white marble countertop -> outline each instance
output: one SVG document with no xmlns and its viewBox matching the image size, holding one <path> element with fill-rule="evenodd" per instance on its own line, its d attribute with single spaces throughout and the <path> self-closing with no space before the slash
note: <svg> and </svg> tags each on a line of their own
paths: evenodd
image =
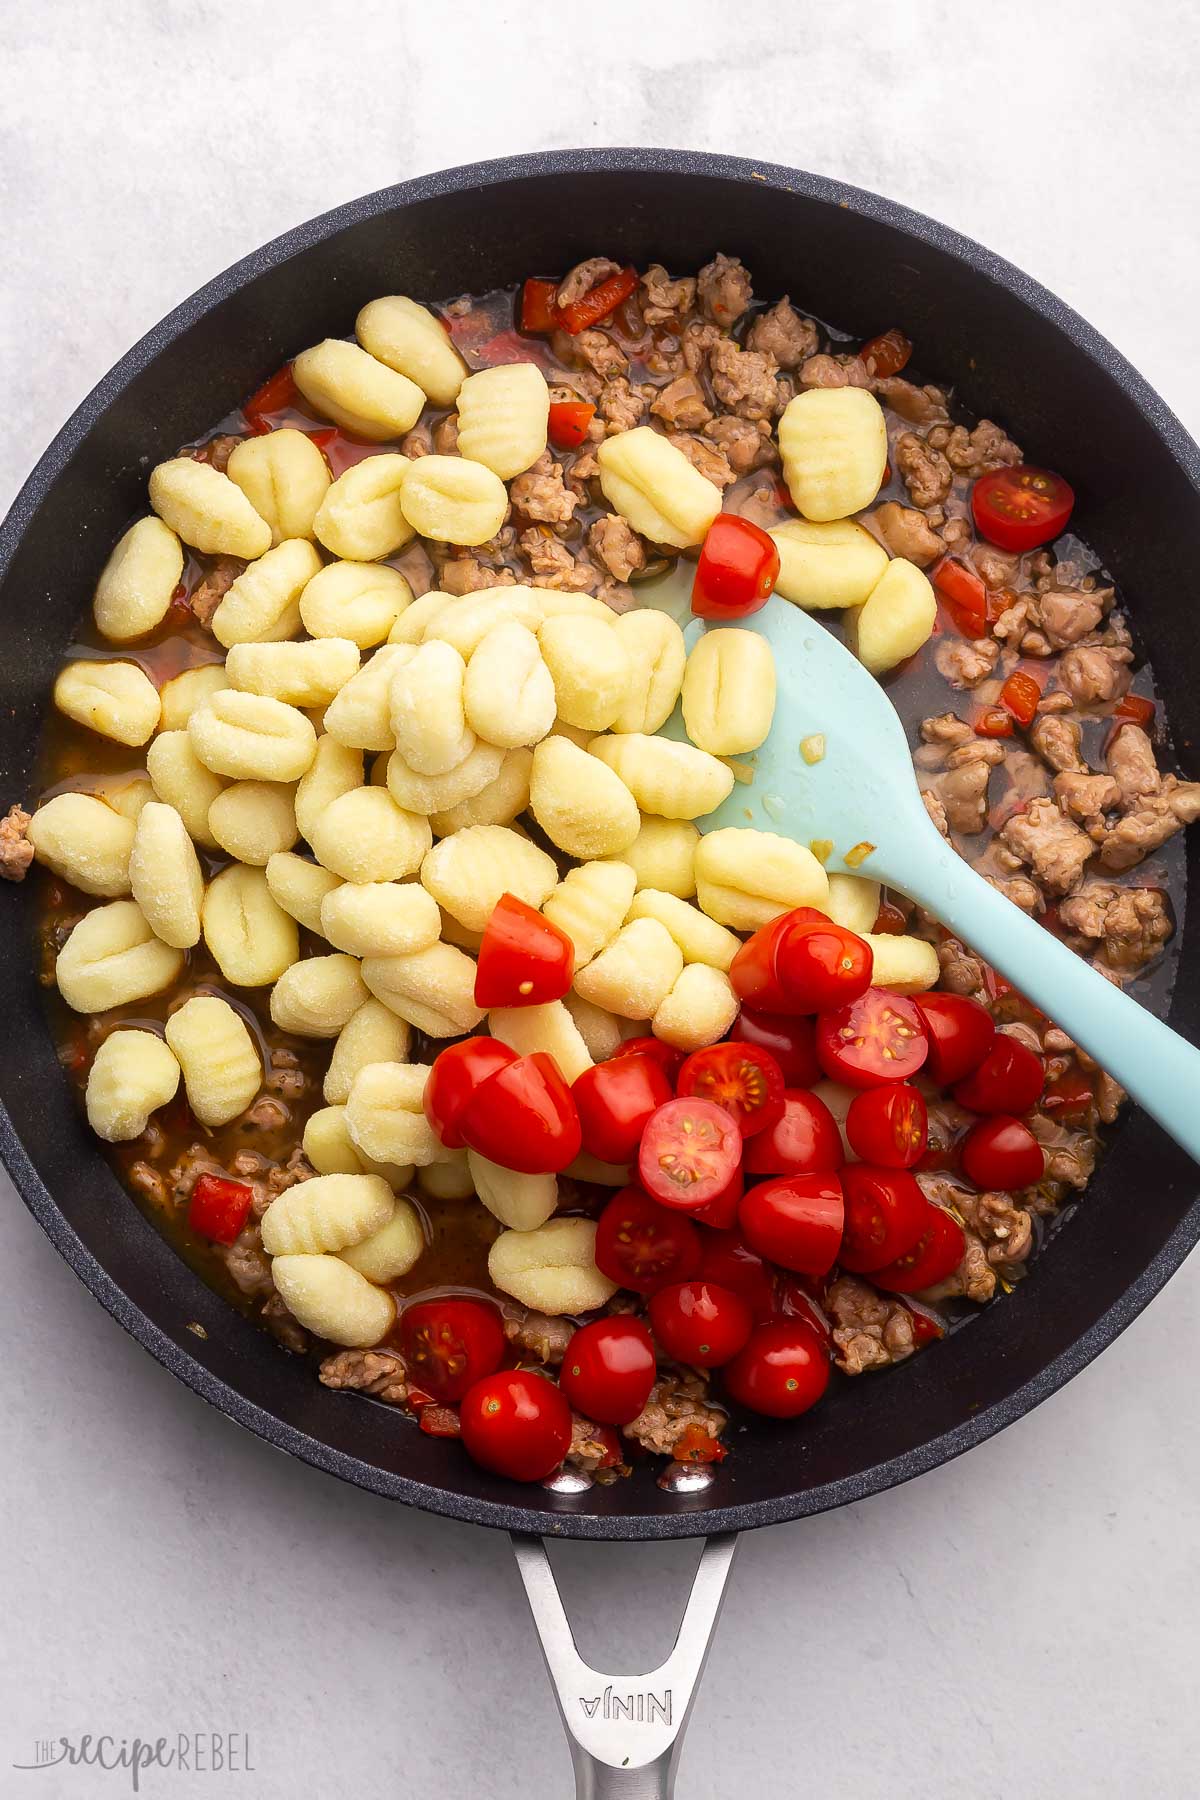
<svg viewBox="0 0 1200 1800">
<path fill-rule="evenodd" d="M 1118 343 L 1200 432 L 1198 195 L 1200 27 L 1191 6 L 1162 3 L 1141 39 L 1118 9 L 1012 0 L 1000 11 L 952 4 L 692 6 L 541 9 L 464 0 L 444 9 L 370 0 L 342 10 L 289 0 L 198 7 L 181 0 L 50 0 L 0 14 L 0 179 L 5 225 L 0 291 L 0 506 L 71 408 L 130 343 L 197 285 L 261 241 L 349 197 L 444 164 L 545 146 L 652 143 L 731 151 L 819 170 L 888 193 L 983 239 L 1064 296 Z M 248 1732 L 253 1774 L 146 1774 L 142 1792 L 175 1800 L 217 1796 L 552 1796 L 570 1791 L 570 1767 L 504 1538 L 395 1508 L 276 1455 L 188 1394 L 117 1328 L 59 1260 L 5 1183 L 0 1208 L 0 1300 L 6 1428 L 0 1487 L 0 1794 L 89 1799 L 129 1792 L 127 1775 L 11 1770 L 57 1733 Z M 747 1788 L 790 1796 L 815 1782 L 874 1800 L 1183 1796 L 1196 1793 L 1197 1481 L 1198 1268 L 1189 1266 L 1119 1343 L 1040 1411 L 972 1454 L 900 1491 L 747 1541 L 683 1760 L 680 1795 L 709 1800 Z M 666 1648 L 694 1547 L 562 1546 L 557 1565 L 581 1615 L 583 1649 L 644 1666 Z"/>
</svg>

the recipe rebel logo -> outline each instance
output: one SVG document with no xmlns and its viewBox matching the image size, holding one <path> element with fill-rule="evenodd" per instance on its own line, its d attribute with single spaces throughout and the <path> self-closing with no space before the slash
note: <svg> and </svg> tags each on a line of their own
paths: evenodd
<svg viewBox="0 0 1200 1800">
<path fill-rule="evenodd" d="M 154 1769 L 185 1773 L 240 1775 L 256 1772 L 247 1733 L 194 1732 L 145 1740 L 139 1736 L 118 1738 L 110 1734 L 86 1734 L 40 1739 L 35 1743 L 33 1761 L 14 1761 L 11 1768 L 20 1772 L 37 1772 L 52 1768 L 90 1770 L 127 1774 L 131 1792 L 140 1793 L 142 1773 Z"/>
<path fill-rule="evenodd" d="M 660 1722 L 668 1726 L 672 1724 L 672 1692 L 670 1688 L 664 1689 L 661 1696 L 649 1690 L 631 1691 L 624 1696 L 615 1694 L 611 1684 L 593 1698 L 579 1697 L 579 1703 L 587 1719 L 601 1718 L 612 1721 L 621 1720 L 650 1724 Z"/>
</svg>

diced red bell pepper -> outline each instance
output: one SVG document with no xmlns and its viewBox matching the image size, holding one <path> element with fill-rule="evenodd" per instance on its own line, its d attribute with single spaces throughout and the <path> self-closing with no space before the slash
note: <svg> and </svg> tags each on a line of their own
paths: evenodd
<svg viewBox="0 0 1200 1800">
<path fill-rule="evenodd" d="M 933 585 L 946 604 L 956 628 L 968 638 L 977 639 L 986 635 L 988 620 L 987 590 L 979 575 L 958 559 L 947 555 L 940 559 L 929 574 Z"/>
<path fill-rule="evenodd" d="M 1009 711 L 1015 720 L 1025 728 L 1033 722 L 1041 698 L 1041 685 L 1030 672 L 1018 668 L 1006 679 L 999 696 L 1000 704 Z"/>
<path fill-rule="evenodd" d="M 253 1200 L 253 1191 L 248 1185 L 205 1173 L 195 1183 L 189 1204 L 188 1225 L 192 1231 L 226 1245 L 233 1243 L 245 1225 Z"/>
<path fill-rule="evenodd" d="M 585 441 L 590 423 L 597 411 L 593 404 L 582 401 L 552 403 L 549 409 L 548 434 L 550 441 L 557 447 L 565 449 L 576 448 Z"/>
<path fill-rule="evenodd" d="M 520 309 L 520 331 L 538 334 L 549 334 L 559 323 L 559 314 L 556 301 L 557 282 L 540 278 L 528 278 L 523 285 Z"/>
<path fill-rule="evenodd" d="M 983 710 L 974 720 L 974 730 L 976 735 L 986 738 L 999 738 L 1013 736 L 1013 726 L 1012 715 L 1003 707 L 990 707 Z"/>
<path fill-rule="evenodd" d="M 574 335 L 608 317 L 638 286 L 638 274 L 631 264 L 601 282 L 575 301 L 559 309 L 557 321 L 568 334 Z"/>
<path fill-rule="evenodd" d="M 1155 702 L 1142 695 L 1130 693 L 1122 697 L 1115 706 L 1113 717 L 1125 723 L 1132 723 L 1145 728 L 1149 726 L 1155 718 L 1156 710 Z"/>
</svg>

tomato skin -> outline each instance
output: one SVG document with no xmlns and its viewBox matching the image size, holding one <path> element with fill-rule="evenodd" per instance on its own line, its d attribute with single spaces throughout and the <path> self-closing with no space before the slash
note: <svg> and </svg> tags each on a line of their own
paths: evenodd
<svg viewBox="0 0 1200 1800">
<path fill-rule="evenodd" d="M 460 1409 L 461 1438 L 469 1454 L 481 1466 L 514 1480 L 530 1483 L 545 1478 L 560 1465 L 570 1446 L 572 1431 L 571 1407 L 556 1383 L 535 1372 L 505 1369 L 476 1382 L 465 1394 Z"/>
<path fill-rule="evenodd" d="M 266 415 L 271 415 L 296 406 L 301 400 L 290 361 L 268 379 L 243 405 L 242 411 L 254 435 L 264 435 L 272 429 Z"/>
<path fill-rule="evenodd" d="M 405 1307 L 399 1320 L 400 1348 L 417 1384 L 432 1399 L 443 1404 L 458 1402 L 475 1382 L 498 1370 L 507 1347 L 499 1308 L 489 1302 L 456 1296 L 445 1296 Z"/>
<path fill-rule="evenodd" d="M 736 1222 L 739 1206 L 745 1187 L 742 1170 L 739 1166 L 734 1172 L 727 1185 L 703 1207 L 692 1215 L 697 1223 L 719 1230 L 727 1229 Z"/>
<path fill-rule="evenodd" d="M 1069 484 L 1056 473 L 1025 464 L 988 471 L 973 484 L 971 505 L 975 526 L 988 541 L 1009 552 L 1025 553 L 1052 541 L 1064 531 L 1073 511 L 1075 496 Z"/>
<path fill-rule="evenodd" d="M 589 425 L 597 410 L 592 403 L 581 401 L 552 403 L 549 409 L 548 422 L 548 437 L 556 447 L 567 449 L 576 448 L 587 439 Z"/>
<path fill-rule="evenodd" d="M 1000 691 L 999 702 L 1021 726 L 1028 727 L 1036 715 L 1041 696 L 1041 687 L 1037 678 L 1025 670 L 1017 669 L 1012 672 L 1005 681 Z"/>
<path fill-rule="evenodd" d="M 577 1330 L 569 1341 L 560 1371 L 560 1386 L 571 1406 L 591 1420 L 621 1426 L 636 1418 L 645 1406 L 658 1372 L 654 1347 L 648 1327 L 640 1320 L 626 1315 L 595 1320 Z"/>
<path fill-rule="evenodd" d="M 561 1172 L 581 1152 L 582 1140 L 578 1114 L 570 1091 L 552 1058 L 542 1051 L 513 1061 L 483 1082 L 475 1091 L 457 1121 L 465 1143 L 501 1166 L 527 1173 Z"/>
<path fill-rule="evenodd" d="M 848 1005 L 818 1015 L 816 1029 L 816 1053 L 828 1078 L 860 1089 L 910 1079 L 924 1064 L 928 1051 L 928 1037 L 920 1014 L 910 999 L 872 987 Z"/>
<path fill-rule="evenodd" d="M 844 1160 L 842 1139 L 832 1112 L 818 1096 L 803 1090 L 785 1091 L 783 1115 L 777 1122 L 747 1142 L 743 1166 L 747 1173 L 758 1175 L 789 1175 L 840 1169 Z"/>
<path fill-rule="evenodd" d="M 749 1247 L 740 1231 L 731 1230 L 707 1231 L 703 1234 L 700 1261 L 696 1272 L 701 1279 L 735 1291 L 745 1302 L 757 1324 L 775 1316 L 776 1308 L 772 1276 L 762 1257 Z"/>
<path fill-rule="evenodd" d="M 950 1087 L 976 1069 L 987 1055 L 996 1036 L 995 1024 L 987 1010 L 977 1002 L 963 996 L 942 992 L 929 992 L 914 998 L 914 1003 L 927 1032 L 928 1048 L 925 1070 L 939 1086 Z"/>
<path fill-rule="evenodd" d="M 599 1217 L 594 1252 L 597 1267 L 610 1279 L 638 1293 L 651 1294 L 660 1287 L 688 1279 L 700 1270 L 702 1256 L 700 1236 L 692 1222 L 678 1211 L 662 1207 L 637 1186 L 623 1188 L 607 1205 Z"/>
<path fill-rule="evenodd" d="M 770 536 L 752 521 L 734 514 L 719 514 L 706 533 L 694 579 L 691 604 L 694 615 L 719 622 L 739 619 L 760 610 L 769 598 L 780 570 L 780 552 Z"/>
<path fill-rule="evenodd" d="M 1047 1085 L 1043 1098 L 1043 1110 L 1047 1115 L 1059 1120 L 1085 1119 L 1096 1101 L 1092 1081 L 1081 1069 L 1058 1077 Z"/>
<path fill-rule="evenodd" d="M 865 1163 L 848 1164 L 842 1173 L 845 1213 L 844 1234 L 837 1261 L 851 1273 L 866 1273 L 885 1267 L 911 1251 L 927 1227 L 927 1200 L 913 1176 L 903 1169 L 875 1166 Z"/>
<path fill-rule="evenodd" d="M 463 1148 L 465 1140 L 458 1128 L 458 1120 L 477 1088 L 492 1075 L 516 1061 L 516 1053 L 495 1038 L 476 1036 L 449 1046 L 436 1057 L 425 1085 L 422 1103 L 426 1118 L 443 1145 L 449 1148 Z"/>
<path fill-rule="evenodd" d="M 536 334 L 548 333 L 554 329 L 558 321 L 557 297 L 557 281 L 530 277 L 523 283 L 520 310 L 520 331 Z"/>
<path fill-rule="evenodd" d="M 878 378 L 886 378 L 899 373 L 907 364 L 911 356 L 913 347 L 908 337 L 895 326 L 867 341 L 859 352 L 860 359 L 866 364 L 869 373 Z"/>
<path fill-rule="evenodd" d="M 638 275 L 632 265 L 627 265 L 618 273 L 608 277 L 574 301 L 558 309 L 556 323 L 573 336 L 610 315 L 638 287 Z"/>
<path fill-rule="evenodd" d="M 929 579 L 948 609 L 956 628 L 966 637 L 973 640 L 986 636 L 988 627 L 987 590 L 982 579 L 974 569 L 951 555 L 946 555 L 930 570 Z"/>
<path fill-rule="evenodd" d="M 784 983 L 780 960 L 781 950 L 785 940 L 794 929 L 804 926 L 825 927 L 831 922 L 815 908 L 799 907 L 779 916 L 752 934 L 735 955 L 729 970 L 729 977 L 735 992 L 743 1003 L 762 1013 L 794 1013 L 803 1009 L 796 1006 Z"/>
<path fill-rule="evenodd" d="M 737 1121 L 723 1108 L 704 1098 L 682 1097 L 666 1103 L 650 1118 L 643 1133 L 638 1162 L 641 1185 L 661 1204 L 695 1214 L 722 1193 L 740 1166 L 742 1137 Z"/>
<path fill-rule="evenodd" d="M 962 1229 L 954 1218 L 942 1208 L 927 1202 L 927 1209 L 921 1234 L 912 1248 L 893 1262 L 871 1272 L 871 1281 L 877 1287 L 889 1292 L 904 1294 L 916 1292 L 942 1281 L 958 1267 L 965 1252 L 966 1244 Z"/>
<path fill-rule="evenodd" d="M 781 1068 L 787 1090 L 809 1088 L 822 1078 L 822 1071 L 816 1055 L 814 1020 L 797 1016 L 790 1018 L 758 1012 L 743 1006 L 731 1032 L 732 1040 L 754 1045 L 769 1052 Z"/>
<path fill-rule="evenodd" d="M 574 973 L 574 947 L 566 933 L 512 893 L 504 893 L 487 920 L 478 954 L 474 993 L 476 1005 L 484 1008 L 541 1005 L 561 998 L 569 991 Z"/>
<path fill-rule="evenodd" d="M 787 1269 L 814 1275 L 824 1275 L 836 1260 L 843 1235 L 844 1213 L 842 1186 L 838 1176 L 830 1171 L 767 1179 L 746 1191 L 739 1210 L 739 1225 L 748 1243 L 767 1259 Z"/>
<path fill-rule="evenodd" d="M 784 1108 L 784 1080 L 779 1066 L 767 1051 L 752 1045 L 726 1041 L 698 1050 L 686 1058 L 679 1072 L 676 1085 L 679 1098 L 695 1097 L 712 1101 L 733 1116 L 745 1138 L 768 1128 L 782 1116 Z"/>
<path fill-rule="evenodd" d="M 801 1319 L 772 1321 L 757 1326 L 739 1354 L 725 1367 L 724 1384 L 732 1399 L 750 1410 L 773 1418 L 793 1418 L 810 1409 L 823 1395 L 829 1383 L 830 1363 L 817 1331 Z"/>
<path fill-rule="evenodd" d="M 239 1235 L 245 1224 L 253 1202 L 253 1190 L 249 1185 L 206 1173 L 197 1178 L 191 1193 L 187 1215 L 189 1228 L 196 1233 L 226 1245 L 232 1244 Z"/>
<path fill-rule="evenodd" d="M 635 1158 L 645 1124 L 656 1110 L 672 1098 L 672 1086 L 656 1059 L 636 1053 L 598 1064 L 584 1071 L 572 1085 L 572 1094 L 578 1110 L 584 1149 L 603 1161 L 621 1166 Z"/>
<path fill-rule="evenodd" d="M 1040 1145 L 1026 1124 L 1015 1116 L 997 1113 L 982 1119 L 967 1133 L 962 1145 L 962 1167 L 969 1180 L 980 1189 L 1015 1190 L 1030 1186 L 1041 1180 L 1045 1169 L 1045 1159 Z"/>
<path fill-rule="evenodd" d="M 1029 1111 L 1041 1096 L 1045 1080 L 1045 1070 L 1042 1058 L 1006 1032 L 998 1032 L 986 1057 L 976 1069 L 954 1087 L 953 1096 L 957 1103 L 967 1109 L 982 1114 L 1007 1113 L 1020 1115 Z"/>
<path fill-rule="evenodd" d="M 657 1340 L 671 1359 L 705 1368 L 717 1367 L 729 1361 L 743 1347 L 752 1332 L 753 1320 L 749 1306 L 735 1291 L 710 1282 L 692 1281 L 659 1290 L 650 1300 L 649 1316 Z"/>
<path fill-rule="evenodd" d="M 673 1088 L 686 1054 L 652 1035 L 625 1039 L 609 1060 L 614 1061 L 623 1057 L 638 1054 L 649 1056 L 658 1063 Z"/>
<path fill-rule="evenodd" d="M 804 1014 L 816 1013 L 849 1003 L 869 989 L 873 970 L 873 950 L 859 935 L 829 921 L 821 925 L 798 926 L 784 935 L 778 946 L 777 961 L 780 983 L 794 1011 Z"/>
<path fill-rule="evenodd" d="M 886 1086 L 861 1091 L 850 1104 L 846 1119 L 846 1130 L 852 1148 L 864 1162 L 872 1162 L 889 1168 L 908 1169 L 914 1167 L 926 1152 L 928 1140 L 928 1110 L 923 1096 L 907 1083 L 893 1083 Z"/>
</svg>

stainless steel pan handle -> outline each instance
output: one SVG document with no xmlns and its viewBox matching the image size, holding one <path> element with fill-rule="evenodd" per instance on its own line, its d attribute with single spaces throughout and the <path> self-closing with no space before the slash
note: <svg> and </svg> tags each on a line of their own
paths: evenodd
<svg viewBox="0 0 1200 1800">
<path fill-rule="evenodd" d="M 539 1536 L 513 1533 L 512 1543 L 568 1740 L 575 1772 L 577 1800 L 670 1800 L 683 1736 L 717 1623 L 738 1542 L 737 1533 L 716 1535 L 705 1542 L 673 1650 L 658 1668 L 643 1674 L 608 1674 L 594 1669 L 580 1657 L 543 1541 Z"/>
</svg>

